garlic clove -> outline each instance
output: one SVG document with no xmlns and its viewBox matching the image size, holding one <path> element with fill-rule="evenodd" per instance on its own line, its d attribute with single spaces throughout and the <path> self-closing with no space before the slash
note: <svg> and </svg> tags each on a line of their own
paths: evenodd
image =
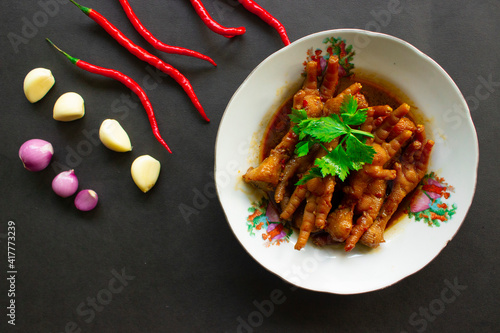
<svg viewBox="0 0 500 333">
<path fill-rule="evenodd" d="M 42 99 L 52 87 L 55 83 L 55 79 L 52 73 L 49 69 L 41 68 L 35 68 L 28 73 L 25 77 L 23 87 L 25 95 L 29 102 L 34 103 Z"/>
<path fill-rule="evenodd" d="M 124 152 L 131 151 L 132 148 L 129 136 L 117 120 L 113 119 L 107 119 L 102 122 L 99 131 L 99 137 L 104 146 L 111 150 L 118 152 Z"/>
<path fill-rule="evenodd" d="M 161 166 L 159 161 L 148 155 L 142 155 L 134 160 L 131 167 L 131 174 L 134 181 L 137 186 L 145 193 L 149 191 L 155 184 L 159 176 Z"/>
<path fill-rule="evenodd" d="M 84 101 L 82 97 L 78 94 L 74 92 L 69 92 L 60 96 L 56 102 L 54 106 L 53 113 L 53 118 L 56 120 L 66 122 L 75 120 L 79 119 L 83 117 L 85 113 Z"/>
</svg>

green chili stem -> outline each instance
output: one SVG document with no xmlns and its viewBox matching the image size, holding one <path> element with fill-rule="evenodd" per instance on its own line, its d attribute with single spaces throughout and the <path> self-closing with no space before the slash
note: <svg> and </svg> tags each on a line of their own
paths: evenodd
<svg viewBox="0 0 500 333">
<path fill-rule="evenodd" d="M 73 57 L 64 51 L 62 50 L 57 46 L 48 38 L 45 39 L 56 49 L 63 54 L 74 64 L 76 64 L 80 59 Z"/>
<path fill-rule="evenodd" d="M 76 2 L 77 1 L 71 0 L 70 0 L 73 4 L 77 6 L 81 11 L 88 15 L 90 14 L 88 13 L 90 13 L 92 9 L 81 5 Z"/>
</svg>

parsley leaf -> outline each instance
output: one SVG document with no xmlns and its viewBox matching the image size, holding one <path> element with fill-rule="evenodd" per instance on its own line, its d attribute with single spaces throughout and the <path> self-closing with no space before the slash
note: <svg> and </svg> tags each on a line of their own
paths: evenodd
<svg viewBox="0 0 500 333">
<path fill-rule="evenodd" d="M 315 167 L 310 168 L 307 174 L 306 174 L 295 184 L 298 185 L 302 185 L 306 183 L 308 181 L 314 178 L 323 178 L 324 176 L 319 167 L 315 166 Z"/>
<path fill-rule="evenodd" d="M 291 122 L 296 124 L 301 122 L 302 120 L 306 120 L 307 118 L 307 114 L 305 109 L 296 109 L 292 108 L 291 110 L 291 114 L 289 116 Z"/>
<path fill-rule="evenodd" d="M 345 96 L 343 101 L 340 107 L 340 112 L 342 115 L 345 114 L 352 114 L 356 113 L 358 107 L 356 97 L 355 99 L 351 94 Z"/>
<path fill-rule="evenodd" d="M 350 158 L 342 146 L 338 144 L 338 146 L 322 158 L 317 160 L 316 160 L 315 164 L 320 167 L 323 174 L 326 175 L 330 174 L 334 175 L 338 175 L 341 180 L 345 180 L 345 179 L 349 173 L 349 171 L 351 164 Z"/>
<path fill-rule="evenodd" d="M 299 156 L 304 156 L 308 154 L 313 144 L 320 143 L 327 143 L 337 138 L 342 137 L 336 148 L 329 152 L 322 158 L 316 159 L 315 164 L 299 181 L 296 185 L 305 184 L 309 179 L 331 175 L 338 176 L 343 182 L 351 170 L 358 170 L 362 168 L 365 163 L 372 163 L 375 153 L 376 153 L 373 147 L 365 143 L 367 137 L 373 137 L 373 134 L 349 127 L 363 124 L 367 118 L 367 109 L 358 109 L 357 101 L 353 96 L 349 95 L 344 98 L 340 108 L 340 115 L 334 114 L 326 117 L 316 118 L 307 118 L 307 114 L 305 110 L 297 110 L 293 109 L 289 119 L 295 124 L 293 129 L 298 135 L 300 140 L 295 149 L 295 153 Z"/>
<path fill-rule="evenodd" d="M 308 119 L 307 121 L 303 121 L 299 126 L 300 131 L 304 136 L 300 139 L 303 139 L 306 135 L 311 137 L 321 142 L 328 142 L 340 136 L 349 132 L 349 129 L 335 113 L 332 116 L 317 118 Z"/>
<path fill-rule="evenodd" d="M 358 109 L 357 100 L 351 95 L 347 95 L 344 99 L 343 103 L 341 104 L 340 111 L 343 122 L 347 125 L 352 126 L 357 126 L 362 124 L 366 121 L 367 117 L 367 109 Z"/>
<path fill-rule="evenodd" d="M 296 145 L 295 149 L 295 153 L 296 153 L 298 157 L 304 156 L 308 154 L 311 147 L 314 143 L 310 141 L 301 141 Z"/>
<path fill-rule="evenodd" d="M 346 149 L 349 153 L 350 159 L 355 163 L 371 163 L 375 154 L 375 151 L 373 147 L 366 144 L 362 142 L 354 135 L 349 135 L 346 140 Z"/>
<path fill-rule="evenodd" d="M 351 126 L 356 126 L 362 124 L 366 121 L 367 117 L 365 108 L 362 110 L 356 110 L 358 111 L 352 114 L 342 114 L 342 119 L 344 123 L 345 124 Z"/>
</svg>

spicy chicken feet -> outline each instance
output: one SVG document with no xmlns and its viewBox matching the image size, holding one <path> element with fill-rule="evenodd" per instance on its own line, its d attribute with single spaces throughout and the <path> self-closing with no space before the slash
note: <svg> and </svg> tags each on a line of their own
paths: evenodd
<svg viewBox="0 0 500 333">
<path fill-rule="evenodd" d="M 318 228 L 317 223 L 318 218 L 325 220 L 327 215 L 331 208 L 331 194 L 335 185 L 334 176 L 329 176 L 322 179 L 320 178 L 314 178 L 310 180 L 303 186 L 298 186 L 307 193 L 305 193 L 306 199 L 306 203 L 300 227 L 299 237 L 295 246 L 295 250 L 301 250 L 306 244 L 311 232 L 315 227 Z"/>
<path fill-rule="evenodd" d="M 386 192 L 387 185 L 387 181 L 383 179 L 376 179 L 369 184 L 363 196 L 357 204 L 356 209 L 357 211 L 361 212 L 361 216 L 356 221 L 350 232 L 350 233 L 345 242 L 344 250 L 347 252 L 351 251 L 364 233 L 373 223 L 374 219 L 376 218 L 383 203 Z"/>
<path fill-rule="evenodd" d="M 325 229 L 330 235 L 333 240 L 340 242 L 345 241 L 350 235 L 353 225 L 354 208 L 358 202 L 363 196 L 365 190 L 371 182 L 377 179 L 386 180 L 393 180 L 396 176 L 396 171 L 384 168 L 388 163 L 396 154 L 403 145 L 412 135 L 412 131 L 404 131 L 395 138 L 389 142 L 384 142 L 390 133 L 392 128 L 409 112 L 409 105 L 403 104 L 392 112 L 391 115 L 384 119 L 380 126 L 375 130 L 372 145 L 375 150 L 375 155 L 371 164 L 366 164 L 359 170 L 351 176 L 348 186 L 344 187 L 345 194 L 338 208 L 329 214 Z"/>
<path fill-rule="evenodd" d="M 426 172 L 429 161 L 429 157 L 434 144 L 433 140 L 429 140 L 424 143 L 425 139 L 423 136 L 423 126 L 419 126 L 417 130 L 417 138 L 412 144 L 408 146 L 403 154 L 402 159 L 400 163 L 395 163 L 395 167 L 397 175 L 391 192 L 383 204 L 379 214 L 372 225 L 363 235 L 360 241 L 364 244 L 370 247 L 378 247 L 380 243 L 384 242 L 383 234 L 387 224 L 401 202 L 419 183 L 424 176 Z"/>
<path fill-rule="evenodd" d="M 329 98 L 334 92 L 338 83 L 338 58 L 332 56 L 329 61 L 326 73 L 322 84 L 318 89 L 318 66 L 317 62 L 313 61 L 308 62 L 306 66 L 306 77 L 302 89 L 295 94 L 293 100 L 293 107 L 296 109 L 304 109 L 309 117 L 317 117 L 321 116 L 323 109 L 323 104 L 322 99 Z M 292 157 L 298 138 L 291 128 L 279 144 L 272 150 L 267 158 L 256 168 L 250 168 L 243 177 L 244 181 L 264 190 L 269 191 L 273 190 L 278 186 L 283 168 L 287 162 Z"/>
<path fill-rule="evenodd" d="M 340 114 L 340 106 L 345 96 L 352 94 L 358 94 L 362 86 L 358 82 L 350 86 L 336 96 L 326 101 L 322 116 L 326 116 L 330 114 Z M 290 218 L 298 208 L 300 204 L 306 197 L 307 192 L 302 188 L 297 187 L 292 194 L 286 205 L 283 206 L 283 212 L 281 217 L 286 220 Z M 315 150 L 300 160 L 310 162 L 309 166 L 312 166 L 316 158 L 320 158 L 324 156 L 325 152 L 323 149 L 318 154 Z M 334 149 L 338 143 L 338 138 L 325 145 L 330 150 Z M 279 194 L 279 196 L 275 195 L 277 202 L 282 199 L 281 188 Z M 326 223 L 320 219 L 317 224 L 323 228 Z M 363 102 L 365 102 L 364 97 L 365 96 L 359 95 L 356 97 Z M 284 177 L 282 182 L 288 182 L 289 177 Z M 317 156 L 311 160 L 310 155 Z M 330 194 L 330 200 L 333 193 L 333 188 Z M 374 109 L 371 109 L 372 113 L 375 112 Z M 278 187 L 280 188 L 281 183 Z M 286 171 L 287 166 L 285 166 Z"/>
</svg>

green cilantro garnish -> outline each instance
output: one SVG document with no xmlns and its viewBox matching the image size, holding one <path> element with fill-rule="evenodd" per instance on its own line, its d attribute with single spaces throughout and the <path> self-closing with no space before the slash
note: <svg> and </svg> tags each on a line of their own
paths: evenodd
<svg viewBox="0 0 500 333">
<path fill-rule="evenodd" d="M 295 148 L 295 153 L 299 156 L 303 156 L 307 155 L 313 145 L 318 144 L 326 150 L 323 144 L 331 141 L 336 138 L 341 137 L 340 141 L 336 148 L 329 152 L 322 158 L 316 160 L 313 167 L 299 181 L 297 185 L 303 184 L 313 178 L 331 175 L 338 176 L 343 182 L 351 170 L 358 170 L 362 168 L 365 163 L 372 163 L 375 152 L 373 147 L 365 143 L 366 139 L 374 136 L 370 133 L 353 128 L 350 126 L 358 126 L 364 123 L 367 117 L 367 109 L 358 109 L 357 101 L 353 96 L 349 95 L 345 97 L 340 109 L 340 115 L 333 114 L 326 117 L 314 118 L 308 118 L 304 109 L 300 110 L 292 109 L 290 116 L 290 120 L 294 125 L 293 130 L 299 137 L 299 141 Z"/>
</svg>

